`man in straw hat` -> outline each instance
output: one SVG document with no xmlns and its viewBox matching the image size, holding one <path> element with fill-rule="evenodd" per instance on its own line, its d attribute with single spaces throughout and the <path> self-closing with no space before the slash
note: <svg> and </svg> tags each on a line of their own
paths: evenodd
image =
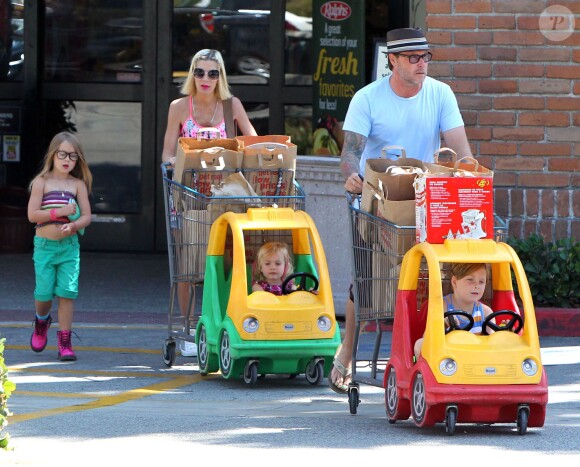
<svg viewBox="0 0 580 467">
<path fill-rule="evenodd" d="M 404 28 L 387 32 L 387 49 L 388 63 L 392 74 L 369 84 L 358 91 L 352 99 L 344 123 L 344 142 L 341 155 L 341 169 L 344 177 L 346 190 L 353 193 L 362 193 L 364 171 L 367 159 L 380 157 L 382 149 L 386 146 L 399 146 L 405 148 L 407 156 L 429 162 L 433 162 L 433 155 L 440 147 L 441 133 L 446 145 L 462 157 L 472 155 L 455 96 L 448 85 L 427 76 L 428 66 L 432 56 L 426 37 L 420 29 Z M 355 328 L 354 296 L 351 286 L 346 308 L 345 334 L 342 345 L 335 358 L 329 381 L 330 388 L 339 393 L 346 393 L 350 381 Z"/>
</svg>

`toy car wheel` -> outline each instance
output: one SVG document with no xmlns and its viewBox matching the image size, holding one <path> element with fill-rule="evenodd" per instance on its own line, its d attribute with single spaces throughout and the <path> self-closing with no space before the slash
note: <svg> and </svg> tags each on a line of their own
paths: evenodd
<svg viewBox="0 0 580 467">
<path fill-rule="evenodd" d="M 423 377 L 421 373 L 416 373 L 413 383 L 412 396 L 412 415 L 414 420 L 417 425 L 421 424 L 425 416 L 426 408 L 426 402 L 425 389 Z"/>
<path fill-rule="evenodd" d="M 307 364 L 305 375 L 308 382 L 312 385 L 317 385 L 321 383 L 323 379 L 324 373 L 324 368 L 322 360 L 314 361 L 316 360 L 312 360 Z"/>
<path fill-rule="evenodd" d="M 176 344 L 174 340 L 170 339 L 165 342 L 162 349 L 163 360 L 166 365 L 170 367 L 174 364 L 176 357 Z"/>
<path fill-rule="evenodd" d="M 396 373 L 394 367 L 389 367 L 385 392 L 385 400 L 386 406 L 387 416 L 389 423 L 396 423 L 396 415 L 398 403 L 398 397 L 397 388 Z"/>
<path fill-rule="evenodd" d="M 203 324 L 200 328 L 198 340 L 198 347 L 197 351 L 198 357 L 198 363 L 201 375 L 207 375 L 209 371 L 209 354 L 207 342 L 207 333 L 205 327 Z"/>
<path fill-rule="evenodd" d="M 351 386 L 353 387 L 349 387 L 348 395 L 349 401 L 349 406 L 350 412 L 352 415 L 356 415 L 358 406 L 360 402 L 359 395 L 359 391 L 357 386 Z"/>
<path fill-rule="evenodd" d="M 518 409 L 517 424 L 518 433 L 519 435 L 523 435 L 526 433 L 528 424 L 529 413 L 527 408 L 523 407 L 522 407 Z"/>
<path fill-rule="evenodd" d="M 228 335 L 227 331 L 223 331 L 220 341 L 220 357 L 219 361 L 220 365 L 220 369 L 224 377 L 228 377 L 232 369 L 232 361 L 231 356 L 229 335 Z"/>
<path fill-rule="evenodd" d="M 457 408 L 455 407 L 449 407 L 446 412 L 445 424 L 446 432 L 447 435 L 451 436 L 455 434 L 455 427 L 457 419 Z"/>
<path fill-rule="evenodd" d="M 255 361 L 247 363 L 244 369 L 243 377 L 246 384 L 253 385 L 255 384 L 258 378 L 258 362 Z"/>
</svg>

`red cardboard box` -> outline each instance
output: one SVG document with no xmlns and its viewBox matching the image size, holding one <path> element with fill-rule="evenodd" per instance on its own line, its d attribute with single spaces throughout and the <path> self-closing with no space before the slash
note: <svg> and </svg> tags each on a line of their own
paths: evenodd
<svg viewBox="0 0 580 467">
<path fill-rule="evenodd" d="M 463 174 L 457 173 L 433 174 L 429 173 L 417 176 L 415 183 L 416 199 L 416 242 L 443 243 L 446 238 L 485 238 L 494 239 L 493 190 L 493 177 L 479 174 Z"/>
</svg>

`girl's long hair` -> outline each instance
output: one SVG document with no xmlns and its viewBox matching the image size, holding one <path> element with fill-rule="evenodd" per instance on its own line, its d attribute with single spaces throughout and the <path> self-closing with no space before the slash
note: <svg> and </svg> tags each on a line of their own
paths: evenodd
<svg viewBox="0 0 580 467">
<path fill-rule="evenodd" d="M 58 149 L 63 142 L 67 142 L 71 144 L 79 155 L 79 157 L 73 169 L 70 173 L 73 176 L 83 181 L 87 187 L 88 194 L 91 192 L 93 178 L 87 163 L 80 143 L 76 136 L 68 132 L 62 132 L 55 135 L 52 139 L 43 160 L 43 166 L 41 170 L 35 178 L 44 176 L 54 169 L 54 158 Z"/>
<path fill-rule="evenodd" d="M 261 268 L 265 257 L 274 254 L 282 254 L 284 261 L 285 267 L 283 275 L 283 279 L 293 273 L 293 266 L 288 247 L 285 243 L 277 242 L 268 242 L 263 245 L 258 252 L 254 265 L 254 280 L 259 281 L 266 280 L 261 271 Z"/>
<path fill-rule="evenodd" d="M 219 68 L 219 77 L 217 85 L 215 89 L 215 94 L 217 98 L 223 101 L 232 97 L 227 80 L 226 72 L 224 62 L 221 54 L 219 51 L 211 49 L 202 49 L 195 54 L 192 58 L 188 75 L 181 87 L 181 94 L 194 96 L 197 91 L 195 84 L 195 77 L 193 76 L 193 72 L 198 62 L 202 60 L 207 61 L 213 61 L 217 63 Z"/>
</svg>

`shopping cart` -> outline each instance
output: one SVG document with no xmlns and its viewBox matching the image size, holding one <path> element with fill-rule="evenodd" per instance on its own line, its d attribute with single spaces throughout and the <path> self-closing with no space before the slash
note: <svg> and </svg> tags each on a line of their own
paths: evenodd
<svg viewBox="0 0 580 467">
<path fill-rule="evenodd" d="M 390 354 L 390 339 L 383 339 L 393 322 L 399 276 L 404 255 L 416 242 L 416 226 L 399 226 L 361 210 L 361 196 L 347 193 L 347 199 L 349 210 L 349 225 L 352 242 L 352 280 L 355 310 L 355 336 L 352 359 L 352 377 L 348 391 L 350 414 L 356 414 L 359 403 L 360 383 L 383 388 L 384 371 Z M 428 269 L 423 261 L 420 268 L 417 290 L 417 302 L 420 306 L 428 295 Z M 507 234 L 507 226 L 501 218 L 495 216 L 494 236 L 496 241 L 505 241 Z M 375 332 L 373 345 L 369 355 L 368 345 L 361 342 L 362 334 Z M 444 266 L 442 273 L 444 290 L 448 285 L 449 279 Z M 484 298 L 490 295 L 491 291 L 486 291 Z"/>
<path fill-rule="evenodd" d="M 305 210 L 305 193 L 293 176 L 282 169 L 275 169 L 278 184 L 271 195 L 235 197 L 229 196 L 210 196 L 208 181 L 217 184 L 236 171 L 197 171 L 191 170 L 184 174 L 185 185 L 173 180 L 173 168 L 170 163 L 163 163 L 161 167 L 163 180 L 168 256 L 171 283 L 168 316 L 168 336 L 164 342 L 162 350 L 164 363 L 168 366 L 173 366 L 176 356 L 176 339 L 195 343 L 195 336 L 190 335 L 190 330 L 195 329 L 197 317 L 192 311 L 195 302 L 204 280 L 206 253 L 212 222 L 221 214 L 228 211 L 243 212 L 252 207 L 287 207 L 297 210 Z M 183 315 L 178 304 L 178 290 L 181 284 L 187 284 L 189 288 L 186 311 Z M 279 195 L 283 180 L 293 180 L 291 187 L 284 196 Z M 247 180 L 256 178 L 259 174 L 248 171 L 241 171 Z M 248 244 L 253 244 L 250 238 Z"/>
</svg>

